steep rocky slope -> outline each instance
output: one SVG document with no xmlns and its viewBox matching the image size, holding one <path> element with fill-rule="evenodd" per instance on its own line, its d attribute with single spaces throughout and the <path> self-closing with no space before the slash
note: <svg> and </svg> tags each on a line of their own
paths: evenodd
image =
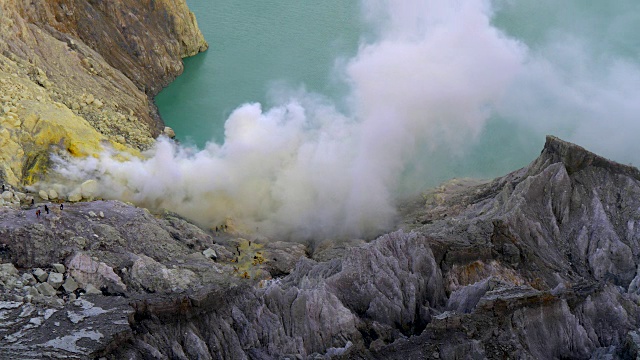
<svg viewBox="0 0 640 360">
<path fill-rule="evenodd" d="M 32 183 L 46 169 L 50 147 L 54 145 L 59 149 L 79 156 L 96 152 L 105 142 L 120 148 L 142 149 L 148 147 L 163 130 L 162 123 L 150 98 L 183 71 L 181 58 L 205 50 L 207 45 L 197 27 L 195 19 L 183 0 L 125 1 L 46 0 L 42 1 L 0 0 L 0 150 L 0 181 L 15 185 Z"/>
<path fill-rule="evenodd" d="M 639 265 L 640 171 L 607 160 L 574 145 L 549 136 L 541 155 L 525 168 L 489 182 L 451 181 L 406 207 L 402 227 L 367 244 L 343 244 L 338 252 L 323 245 L 311 254 L 300 245 L 274 242 L 260 237 L 227 232 L 207 233 L 170 213 L 155 215 L 119 202 L 76 203 L 37 219 L 32 209 L 0 211 L 2 260 L 2 279 L 5 285 L 0 346 L 3 356 L 31 356 L 45 350 L 50 357 L 129 359 L 205 359 L 344 358 L 379 359 L 438 358 L 611 359 L 636 358 L 640 344 Z M 59 271 L 62 263 L 64 279 L 73 278 L 83 290 L 70 293 L 62 286 L 56 293 L 42 294 L 49 288 L 33 276 L 35 266 L 53 273 Z M 92 286 L 102 288 L 102 294 L 87 295 Z"/>
</svg>

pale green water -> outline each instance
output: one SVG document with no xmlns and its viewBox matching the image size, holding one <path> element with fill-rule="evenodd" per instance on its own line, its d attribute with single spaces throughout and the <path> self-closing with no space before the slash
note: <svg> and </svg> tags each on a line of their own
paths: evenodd
<svg viewBox="0 0 640 360">
<path fill-rule="evenodd" d="M 207 52 L 185 60 L 185 72 L 155 99 L 161 114 L 166 123 L 176 131 L 178 139 L 201 146 L 212 139 L 220 143 L 223 139 L 223 124 L 232 110 L 246 102 L 259 102 L 267 106 L 272 105 L 268 96 L 269 88 L 280 81 L 295 89 L 303 85 L 307 90 L 329 96 L 339 102 L 345 86 L 331 77 L 336 59 L 352 57 L 356 52 L 363 27 L 360 22 L 359 7 L 357 1 L 327 0 L 316 2 L 293 0 L 265 1 L 261 0 L 244 1 L 222 0 L 187 0 L 189 7 L 196 15 L 199 26 L 210 46 Z"/>
<path fill-rule="evenodd" d="M 640 2 L 621 0 L 609 2 L 587 2 L 575 0 L 560 3 L 549 0 L 495 0 L 493 24 L 509 36 L 522 42 L 527 50 L 524 75 L 509 90 L 499 111 L 489 119 L 480 135 L 464 154 L 430 153 L 424 158 L 425 183 L 433 184 L 454 176 L 495 176 L 525 165 L 539 153 L 546 134 L 558 135 L 618 161 L 635 163 L 640 147 L 633 134 L 640 132 L 639 112 L 640 96 L 636 80 L 640 80 L 640 38 L 636 35 L 640 29 Z M 329 97 L 339 108 L 348 89 L 340 80 L 331 76 L 337 59 L 355 56 L 366 28 L 361 20 L 358 1 L 328 0 L 317 2 L 289 0 L 273 1 L 187 0 L 196 15 L 199 25 L 210 45 L 208 52 L 185 60 L 185 73 L 155 98 L 165 123 L 174 128 L 181 141 L 202 146 L 208 141 L 223 142 L 223 122 L 235 108 L 246 102 L 261 102 L 265 109 L 275 104 L 269 100 L 269 90 L 275 83 L 283 82 L 291 88 L 303 87 L 309 91 Z M 547 65 L 555 71 L 547 78 L 537 73 Z M 407 171 L 414 171 L 410 163 Z"/>
</svg>

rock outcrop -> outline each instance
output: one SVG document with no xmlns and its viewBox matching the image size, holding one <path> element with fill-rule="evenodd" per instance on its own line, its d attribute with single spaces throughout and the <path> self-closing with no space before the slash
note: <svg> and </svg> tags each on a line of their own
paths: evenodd
<svg viewBox="0 0 640 360">
<path fill-rule="evenodd" d="M 402 227 L 369 243 L 334 244 L 341 254 L 331 251 L 331 245 L 316 246 L 317 255 L 304 246 L 233 233 L 203 231 L 171 213 L 155 214 L 115 201 L 97 201 L 72 204 L 37 219 L 32 209 L 4 207 L 0 213 L 0 278 L 4 283 L 3 305 L 13 326 L 0 327 L 2 356 L 34 357 L 36 349 L 47 349 L 49 357 L 128 359 L 172 358 L 183 359 L 291 359 L 528 358 L 624 359 L 638 357 L 640 345 L 639 243 L 640 176 L 635 168 L 612 162 L 576 146 L 550 136 L 541 155 L 527 167 L 489 182 L 452 180 L 405 207 Z M 53 276 L 66 279 L 56 290 L 44 275 Z M 76 290 L 65 289 L 66 280 L 76 282 Z M 46 313 L 66 315 L 48 321 Z M 58 332 L 43 335 L 53 325 Z M 79 319 L 88 319 L 88 329 Z M 88 215 L 102 212 L 104 217 Z"/>
<path fill-rule="evenodd" d="M 37 180 L 47 167 L 51 147 L 78 156 L 96 153 L 106 142 L 120 149 L 145 149 L 165 129 L 150 98 L 183 71 L 181 58 L 205 50 L 207 45 L 197 27 L 195 19 L 183 0 L 92 2 L 76 0 L 54 1 L 50 0 L 29 2 L 2 0 L 0 6 L 0 150 L 0 181 L 15 185 L 29 184 Z"/>
</svg>

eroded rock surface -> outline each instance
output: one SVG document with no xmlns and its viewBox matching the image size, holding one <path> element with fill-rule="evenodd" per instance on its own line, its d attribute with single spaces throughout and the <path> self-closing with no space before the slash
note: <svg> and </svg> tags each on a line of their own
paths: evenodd
<svg viewBox="0 0 640 360">
<path fill-rule="evenodd" d="M 490 182 L 456 181 L 443 185 L 406 208 L 401 228 L 367 243 L 352 241 L 315 245 L 315 253 L 303 246 L 245 234 L 206 232 L 171 213 L 156 214 L 116 201 L 79 202 L 37 219 L 25 205 L 0 207 L 0 263 L 0 280 L 5 282 L 6 319 L 19 318 L 18 307 L 33 306 L 43 312 L 66 314 L 68 326 L 39 340 L 11 325 L 4 339 L 12 356 L 33 356 L 33 349 L 68 340 L 84 349 L 80 352 L 51 350 L 52 357 L 72 354 L 79 358 L 136 359 L 166 358 L 187 359 L 251 359 L 300 358 L 307 359 L 520 358 L 524 359 L 591 358 L 624 359 L 637 357 L 640 346 L 639 265 L 640 173 L 634 168 L 608 161 L 577 146 L 549 136 L 541 156 L 526 167 Z M 108 313 L 72 310 L 75 303 L 96 292 L 95 285 L 103 292 L 91 298 L 113 299 L 114 314 L 128 313 L 127 320 L 109 331 L 76 327 L 90 315 L 99 319 Z M 68 292 L 63 285 L 46 296 L 37 290 L 46 274 L 60 274 L 61 264 L 65 265 L 63 276 L 77 282 L 78 289 Z M 7 341 L 23 334 L 24 348 Z M 38 327 L 46 322 L 35 319 Z"/>
<path fill-rule="evenodd" d="M 347 358 L 447 358 L 625 358 L 637 356 L 639 313 L 637 289 L 638 245 L 640 238 L 636 223 L 640 217 L 640 178 L 636 169 L 612 162 L 550 136 L 540 157 L 527 167 L 488 183 L 469 182 L 441 188 L 443 196 L 427 197 L 427 203 L 406 214 L 404 231 L 393 232 L 365 245 L 349 247 L 343 255 L 324 262 L 302 259 L 291 274 L 265 283 L 263 287 L 236 287 L 224 295 L 213 292 L 182 302 L 158 300 L 159 304 L 137 307 L 139 325 L 149 330 L 113 355 L 134 358 L 148 358 L 151 350 L 176 357 L 188 348 L 214 358 Z M 174 317 L 181 304 L 186 306 L 186 316 Z M 169 317 L 154 320 L 149 314 L 163 313 Z"/>
</svg>

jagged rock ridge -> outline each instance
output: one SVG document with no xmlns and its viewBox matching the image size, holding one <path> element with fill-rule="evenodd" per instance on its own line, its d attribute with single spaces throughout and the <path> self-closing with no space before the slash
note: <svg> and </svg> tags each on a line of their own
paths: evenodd
<svg viewBox="0 0 640 360">
<path fill-rule="evenodd" d="M 67 263 L 82 253 L 116 270 L 126 289 L 103 288 L 106 295 L 129 298 L 128 323 L 91 348 L 90 354 L 70 353 L 78 358 L 95 356 L 135 359 L 168 358 L 187 359 L 360 358 L 365 359 L 422 358 L 546 358 L 632 358 L 638 356 L 640 235 L 637 225 L 640 215 L 640 183 L 637 169 L 612 162 L 556 138 L 549 136 L 541 155 L 528 166 L 491 182 L 480 183 L 453 181 L 429 193 L 406 212 L 402 228 L 366 244 L 347 247 L 343 255 L 332 259 L 325 253 L 315 259 L 297 251 L 295 268 L 265 266 L 276 261 L 270 255 L 287 247 L 274 247 L 255 237 L 266 260 L 264 267 L 271 276 L 244 278 L 237 273 L 235 257 L 248 249 L 236 233 L 211 237 L 172 215 L 154 216 L 115 201 L 74 204 L 77 214 L 100 210 L 106 217 L 76 216 L 77 230 L 89 228 L 83 248 L 74 240 L 56 250 L 35 251 L 18 243 L 30 242 L 30 220 L 11 210 L 0 214 L 0 220 L 17 224 L 3 232 L 3 259 L 18 264 L 21 270 L 56 262 Z M 44 227 L 35 238 L 47 232 L 72 236 L 73 227 L 58 220 L 55 228 Z M 202 249 L 213 247 L 221 254 L 216 262 L 201 255 Z M 120 225 L 126 219 L 135 219 L 135 229 Z M 117 242 L 119 246 L 103 248 L 107 241 Z M 21 348 L 7 344 L 13 355 Z"/>
</svg>

